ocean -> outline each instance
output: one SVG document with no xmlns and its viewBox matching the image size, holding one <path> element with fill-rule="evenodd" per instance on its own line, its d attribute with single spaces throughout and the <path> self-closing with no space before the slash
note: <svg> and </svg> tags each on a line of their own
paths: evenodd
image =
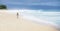
<svg viewBox="0 0 60 31">
<path fill-rule="evenodd" d="M 29 18 L 30 19 L 40 19 L 50 22 L 52 22 L 58 25 L 59 27 L 60 25 L 60 12 L 51 11 L 45 12 L 47 11 L 37 10 L 22 10 L 22 14 Z M 38 20 L 38 22 L 39 22 L 39 21 Z"/>
</svg>

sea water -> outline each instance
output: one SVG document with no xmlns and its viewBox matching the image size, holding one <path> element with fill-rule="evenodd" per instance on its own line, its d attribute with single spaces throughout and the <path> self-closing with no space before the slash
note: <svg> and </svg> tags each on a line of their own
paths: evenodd
<svg viewBox="0 0 60 31">
<path fill-rule="evenodd" d="M 51 11 L 52 12 L 48 11 L 47 13 L 46 11 L 42 11 L 42 10 L 23 10 L 19 12 L 22 12 L 22 14 L 25 16 L 25 18 L 34 20 L 36 19 L 38 20 L 41 19 L 46 21 L 48 21 L 48 24 L 49 22 L 54 25 L 54 24 L 57 25 L 58 27 L 60 26 L 60 12 L 56 12 L 56 11 Z M 39 21 L 36 21 L 36 22 L 39 22 Z M 47 22 L 46 23 L 47 23 Z"/>
</svg>

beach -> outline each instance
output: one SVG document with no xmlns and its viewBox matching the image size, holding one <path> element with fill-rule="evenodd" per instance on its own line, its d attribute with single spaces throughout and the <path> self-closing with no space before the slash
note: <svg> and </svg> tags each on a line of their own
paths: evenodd
<svg viewBox="0 0 60 31">
<path fill-rule="evenodd" d="M 22 15 L 21 14 L 23 13 L 20 13 L 19 17 L 17 19 L 17 14 L 16 13 L 18 12 L 11 13 L 13 12 L 4 11 L 0 11 L 0 31 L 58 31 L 58 29 L 57 29 L 51 25 L 49 23 L 49 25 L 34 23 L 36 22 L 31 22 L 34 20 L 27 19 Z"/>
</svg>

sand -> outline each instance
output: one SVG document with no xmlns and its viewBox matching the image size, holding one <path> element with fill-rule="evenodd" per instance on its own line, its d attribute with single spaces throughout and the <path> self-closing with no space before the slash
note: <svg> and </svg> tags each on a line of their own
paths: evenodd
<svg viewBox="0 0 60 31">
<path fill-rule="evenodd" d="M 27 19 L 23 19 L 21 15 L 20 15 L 18 19 L 17 18 L 16 13 L 12 13 L 4 11 L 5 12 L 1 12 L 0 10 L 0 31 L 59 31 L 57 29 L 49 25 L 44 25 L 35 23 Z"/>
</svg>

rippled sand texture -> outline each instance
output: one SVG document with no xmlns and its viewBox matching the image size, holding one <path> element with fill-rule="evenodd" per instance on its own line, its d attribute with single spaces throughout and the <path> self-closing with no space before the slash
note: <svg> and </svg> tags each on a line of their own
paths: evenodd
<svg viewBox="0 0 60 31">
<path fill-rule="evenodd" d="M 45 25 L 39 24 L 32 22 L 31 21 L 27 19 L 23 19 L 22 16 L 19 16 L 18 20 L 15 12 L 14 15 L 12 12 L 12 14 L 9 12 L 0 12 L 0 31 L 56 31 L 58 30 L 53 27 L 49 25 Z"/>
</svg>

